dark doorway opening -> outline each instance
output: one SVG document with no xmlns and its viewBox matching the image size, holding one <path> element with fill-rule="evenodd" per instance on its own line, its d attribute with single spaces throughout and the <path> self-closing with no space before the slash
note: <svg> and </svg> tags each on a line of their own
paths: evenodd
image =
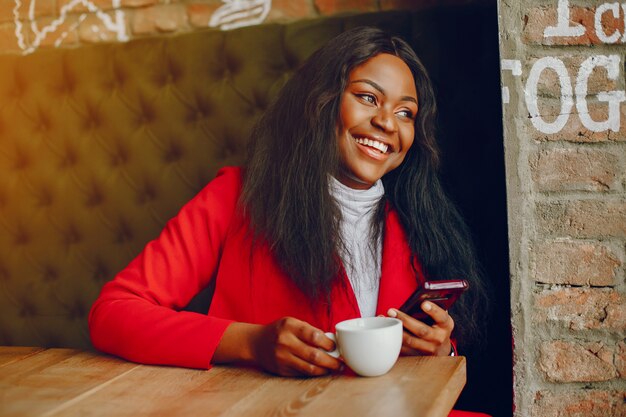
<svg viewBox="0 0 626 417">
<path fill-rule="evenodd" d="M 449 193 L 460 207 L 472 231 L 481 264 L 491 291 L 491 310 L 485 322 L 486 340 L 482 348 L 463 353 L 468 357 L 467 368 L 468 374 L 467 385 L 455 408 L 487 412 L 496 417 L 512 415 L 513 400 L 512 345 L 510 314 L 510 286 L 505 178 L 498 42 L 498 21 L 495 1 L 492 6 L 447 7 L 415 14 L 416 24 L 412 26 L 418 29 L 413 41 L 416 51 L 429 70 L 436 88 L 439 110 L 438 136 L 443 156 L 443 176 Z"/>
</svg>

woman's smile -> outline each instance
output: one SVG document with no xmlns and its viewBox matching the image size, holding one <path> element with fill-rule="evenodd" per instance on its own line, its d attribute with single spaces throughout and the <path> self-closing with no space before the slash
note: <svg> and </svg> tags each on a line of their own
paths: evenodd
<svg viewBox="0 0 626 417">
<path fill-rule="evenodd" d="M 371 139 L 367 137 L 359 137 L 352 135 L 356 143 L 362 146 L 367 154 L 372 154 L 370 147 L 378 151 L 378 156 L 374 151 L 374 157 L 378 159 L 380 156 L 384 156 L 388 151 L 391 147 L 389 145 L 377 139 Z"/>
</svg>

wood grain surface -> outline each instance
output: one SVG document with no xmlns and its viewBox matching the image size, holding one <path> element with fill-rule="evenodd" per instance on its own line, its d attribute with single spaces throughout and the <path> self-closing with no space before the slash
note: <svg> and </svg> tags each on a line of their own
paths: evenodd
<svg viewBox="0 0 626 417">
<path fill-rule="evenodd" d="M 239 367 L 217 366 L 208 371 L 156 366 L 140 365 L 97 353 L 66 349 L 0 347 L 0 416 L 196 416 L 391 416 L 443 417 L 447 415 L 465 385 L 465 357 L 401 357 L 389 374 L 372 378 L 359 377 L 349 372 L 318 378 L 286 378 L 270 375 L 254 369 Z"/>
</svg>

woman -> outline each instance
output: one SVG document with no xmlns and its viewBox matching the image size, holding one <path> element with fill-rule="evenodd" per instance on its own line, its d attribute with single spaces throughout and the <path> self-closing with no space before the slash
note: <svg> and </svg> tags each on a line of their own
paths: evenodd
<svg viewBox="0 0 626 417">
<path fill-rule="evenodd" d="M 251 363 L 278 375 L 322 375 L 340 368 L 341 362 L 320 350 L 331 350 L 334 343 L 323 334 L 340 321 L 354 317 L 388 314 L 404 321 L 403 354 L 449 355 L 454 350 L 451 340 L 453 328 L 460 341 L 477 330 L 476 305 L 482 302 L 482 288 L 464 223 L 443 192 L 437 176 L 439 158 L 434 136 L 435 103 L 431 83 L 423 66 L 406 42 L 373 28 L 357 28 L 341 34 L 311 56 L 283 88 L 279 97 L 253 129 L 246 168 L 226 168 L 170 221 L 160 236 L 145 247 L 144 251 L 104 287 L 89 316 L 91 335 L 95 348 L 138 362 L 200 368 L 227 362 Z M 471 292 L 463 296 L 450 314 L 430 302 L 422 307 L 436 322 L 431 327 L 396 310 L 424 279 L 446 279 L 459 277 L 469 280 Z M 212 280 L 216 286 L 208 315 L 179 311 Z"/>
</svg>

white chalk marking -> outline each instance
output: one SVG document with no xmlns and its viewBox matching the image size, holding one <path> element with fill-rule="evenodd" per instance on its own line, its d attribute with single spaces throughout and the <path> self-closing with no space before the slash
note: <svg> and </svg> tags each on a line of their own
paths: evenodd
<svg viewBox="0 0 626 417">
<path fill-rule="evenodd" d="M 570 27 L 570 19 L 569 0 L 558 0 L 557 12 L 558 16 L 557 25 L 555 26 L 546 27 L 544 31 L 544 37 L 578 37 L 583 35 L 586 30 L 584 26 L 577 23 Z"/>
<path fill-rule="evenodd" d="M 116 34 L 116 39 L 121 42 L 129 40 L 126 32 L 124 11 L 119 10 L 121 4 L 121 0 L 112 0 L 112 5 L 115 10 L 115 21 L 110 16 L 88 0 L 73 0 L 61 8 L 59 12 L 59 17 L 54 20 L 48 25 L 40 29 L 36 26 L 35 13 L 36 0 L 31 0 L 28 9 L 28 18 L 31 29 L 35 37 L 28 46 L 24 40 L 23 27 L 19 17 L 19 12 L 22 5 L 22 0 L 15 0 L 15 5 L 13 12 L 15 23 L 15 32 L 19 47 L 22 49 L 24 54 L 28 54 L 34 52 L 41 44 L 46 37 L 58 31 L 59 27 L 66 21 L 68 13 L 78 5 L 82 5 L 88 9 L 88 11 L 96 15 L 107 29 Z M 59 38 L 64 39 L 69 31 L 74 29 L 79 25 L 73 25 L 69 30 L 59 33 Z"/>
<path fill-rule="evenodd" d="M 250 25 L 259 24 L 263 22 L 271 10 L 271 0 L 221 0 L 224 4 L 212 14 L 209 24 L 210 27 L 218 27 L 222 30 L 227 30 Z"/>
<path fill-rule="evenodd" d="M 569 115 L 574 104 L 572 85 L 566 67 L 562 61 L 553 57 L 545 57 L 538 60 L 532 67 L 526 84 L 525 93 L 526 105 L 531 118 L 531 122 L 536 129 L 547 134 L 553 134 L 559 132 L 565 125 L 569 119 Z M 538 106 L 537 87 L 542 72 L 547 69 L 553 69 L 558 75 L 561 88 L 561 107 L 558 117 L 552 122 L 546 122 L 541 116 Z"/>
<path fill-rule="evenodd" d="M 615 43 L 619 40 L 621 35 L 617 29 L 610 35 L 606 34 L 602 25 L 602 15 L 608 11 L 612 12 L 615 19 L 619 18 L 620 3 L 616 2 L 614 3 L 605 3 L 599 6 L 596 10 L 594 18 L 594 25 L 596 33 L 598 39 L 604 43 Z"/>
<path fill-rule="evenodd" d="M 589 114 L 587 100 L 588 80 L 595 67 L 602 67 L 606 68 L 608 78 L 611 80 L 617 80 L 620 70 L 620 57 L 616 55 L 604 56 L 606 55 L 597 55 L 587 58 L 581 65 L 578 75 L 576 85 L 576 104 L 578 113 L 582 123 L 589 130 L 595 132 L 602 132 L 610 129 L 614 132 L 618 132 L 620 128 L 620 103 L 626 100 L 626 93 L 623 91 L 618 91 L 602 92 L 597 95 L 599 101 L 608 103 L 608 116 L 606 120 L 599 122 L 593 120 Z"/>
<path fill-rule="evenodd" d="M 513 76 L 520 76 L 522 73 L 521 61 L 519 60 L 501 59 L 501 71 L 505 71 L 507 70 L 511 71 Z M 510 102 L 510 92 L 508 86 L 502 86 L 501 91 L 502 89 L 502 100 L 505 104 Z"/>
</svg>

